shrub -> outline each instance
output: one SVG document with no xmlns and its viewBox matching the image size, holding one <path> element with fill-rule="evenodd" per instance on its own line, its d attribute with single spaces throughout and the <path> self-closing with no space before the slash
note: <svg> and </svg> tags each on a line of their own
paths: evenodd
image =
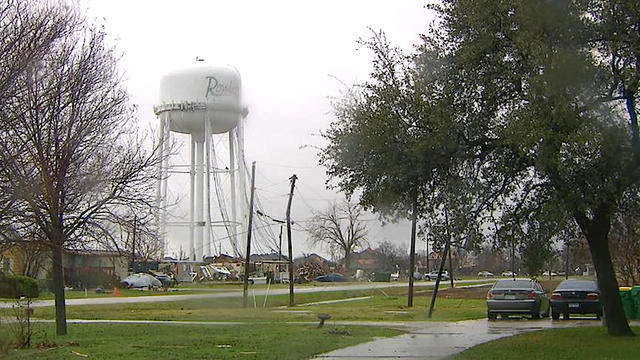
<svg viewBox="0 0 640 360">
<path fill-rule="evenodd" d="M 16 297 L 21 297 L 23 296 L 29 298 L 37 298 L 39 295 L 38 285 L 36 280 L 30 277 L 26 276 L 14 276 L 14 280 L 16 285 Z"/>
<path fill-rule="evenodd" d="M 38 286 L 36 280 L 30 277 L 19 275 L 15 276 L 0 274 L 0 298 L 18 298 L 22 297 L 33 298 L 37 298 L 39 294 Z"/>
</svg>

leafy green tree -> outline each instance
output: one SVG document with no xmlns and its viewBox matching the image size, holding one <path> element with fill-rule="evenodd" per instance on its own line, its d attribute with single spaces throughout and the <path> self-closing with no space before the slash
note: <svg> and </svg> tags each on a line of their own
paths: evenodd
<svg viewBox="0 0 640 360">
<path fill-rule="evenodd" d="M 534 277 L 538 277 L 543 271 L 545 266 L 550 261 L 554 254 L 550 241 L 545 237 L 539 236 L 539 233 L 527 238 L 521 245 L 521 251 L 524 269 L 529 276 Z"/>
<path fill-rule="evenodd" d="M 396 58 L 384 42 L 375 43 L 372 80 L 359 88 L 337 112 L 337 120 L 325 134 L 329 142 L 321 158 L 339 187 L 350 193 L 360 190 L 362 204 L 384 213 L 399 213 L 416 199 L 418 214 L 446 214 L 457 236 L 469 241 L 483 241 L 483 234 L 502 244 L 526 224 L 539 224 L 547 235 L 577 224 L 587 240 L 601 289 L 609 335 L 632 335 L 624 315 L 608 243 L 609 229 L 623 197 L 637 200 L 640 171 L 640 146 L 636 106 L 640 76 L 640 9 L 634 1 L 576 0 L 513 1 L 445 0 L 431 7 L 440 16 L 413 57 Z"/>
<path fill-rule="evenodd" d="M 559 222 L 563 218 L 575 220 L 587 239 L 597 273 L 610 335 L 631 334 L 623 313 L 608 245 L 608 236 L 612 219 L 623 196 L 635 192 L 639 179 L 640 146 L 635 105 L 638 97 L 638 68 L 640 61 L 639 8 L 631 1 L 545 1 L 529 2 L 507 1 L 445 1 L 436 8 L 442 20 L 438 41 L 449 44 L 447 50 L 454 64 L 448 79 L 453 86 L 446 90 L 457 94 L 458 100 L 455 106 L 459 118 L 474 130 L 464 146 L 478 155 L 472 160 L 481 171 L 479 182 L 500 212 L 523 212 L 542 207 L 553 208 Z"/>
<path fill-rule="evenodd" d="M 436 200 L 446 198 L 450 209 L 452 195 L 464 195 L 456 191 L 449 191 L 448 185 L 456 182 L 444 176 L 453 165 L 449 161 L 459 149 L 456 128 L 448 128 L 441 125 L 449 122 L 449 111 L 445 111 L 448 99 L 435 96 L 439 82 L 435 81 L 442 73 L 445 64 L 438 62 L 438 54 L 421 54 L 421 60 L 410 57 L 388 43 L 383 33 L 378 32 L 368 41 L 362 42 L 374 52 L 372 80 L 354 89 L 335 105 L 337 120 L 323 133 L 329 144 L 321 152 L 321 161 L 328 169 L 327 174 L 337 181 L 336 186 L 350 195 L 358 191 L 360 204 L 386 218 L 410 218 L 412 222 L 412 237 L 410 254 L 409 289 L 408 305 L 412 306 L 412 293 L 415 252 L 415 224 L 428 214 L 443 211 L 443 205 Z"/>
</svg>

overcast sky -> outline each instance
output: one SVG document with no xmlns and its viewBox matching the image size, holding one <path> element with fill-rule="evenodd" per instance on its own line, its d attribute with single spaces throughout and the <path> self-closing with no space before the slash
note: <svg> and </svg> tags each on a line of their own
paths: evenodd
<svg viewBox="0 0 640 360">
<path fill-rule="evenodd" d="M 322 139 L 316 135 L 335 119 L 331 111 L 331 97 L 339 96 L 345 85 L 366 81 L 370 70 L 371 53 L 357 44 L 358 38 L 368 38 L 371 33 L 368 28 L 385 31 L 389 40 L 394 44 L 408 50 L 419 41 L 419 34 L 425 32 L 433 17 L 424 7 L 426 0 L 374 1 L 370 0 L 350 1 L 169 1 L 85 0 L 80 3 L 89 17 L 104 25 L 107 32 L 123 55 L 120 64 L 133 102 L 138 105 L 140 119 L 155 126 L 157 121 L 152 108 L 157 105 L 160 78 L 169 71 L 195 65 L 195 57 L 203 58 L 208 65 L 233 65 L 242 74 L 244 103 L 250 107 L 245 129 L 245 151 L 248 164 L 257 161 L 256 189 L 265 211 L 275 217 L 284 218 L 290 176 L 295 172 L 299 179 L 292 209 L 292 218 L 301 222 L 310 217 L 312 209 L 319 210 L 327 207 L 328 203 L 341 195 L 325 188 L 325 169 L 319 166 L 315 146 L 323 146 Z M 381 227 L 377 221 L 367 221 L 371 246 L 385 240 L 400 244 L 408 244 L 409 230 L 408 222 Z M 316 252 L 327 255 L 326 249 L 311 247 L 303 231 L 294 231 L 294 254 Z M 182 241 L 186 251 L 186 232 L 174 228 L 169 234 L 171 252 L 177 252 Z M 187 192 L 180 194 L 182 186 L 174 186 L 174 195 L 188 196 Z M 366 219 L 374 219 L 375 215 L 367 214 Z"/>
</svg>

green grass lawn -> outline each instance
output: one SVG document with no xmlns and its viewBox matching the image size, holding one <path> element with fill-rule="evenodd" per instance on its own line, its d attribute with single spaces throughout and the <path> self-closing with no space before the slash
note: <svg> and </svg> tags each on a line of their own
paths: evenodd
<svg viewBox="0 0 640 360">
<path fill-rule="evenodd" d="M 167 291 L 160 290 L 158 291 L 146 291 L 130 289 L 117 289 L 121 294 L 117 296 L 129 297 L 142 296 L 161 296 L 193 294 L 200 294 L 208 292 L 215 292 L 232 291 L 237 289 L 224 288 L 210 289 L 187 289 L 173 288 Z M 113 297 L 113 289 L 105 289 L 105 292 L 97 293 L 93 289 L 86 292 L 83 290 L 65 290 L 65 299 L 92 298 L 100 298 Z M 39 297 L 33 300 L 53 300 L 54 296 L 53 293 L 47 292 L 42 292 Z M 9 302 L 15 301 L 14 299 L 6 298 L 0 298 L 0 301 Z"/>
<path fill-rule="evenodd" d="M 556 360 L 571 359 L 640 359 L 640 337 L 614 337 L 606 335 L 606 329 L 602 327 L 589 327 L 587 328 L 557 329 L 532 332 L 501 339 L 474 347 L 452 358 L 456 360 L 476 359 L 481 360 L 509 359 L 513 358 L 522 359 L 552 359 Z M 634 327 L 634 332 L 640 335 L 640 327 Z"/>
<path fill-rule="evenodd" d="M 414 301 L 414 307 L 407 309 L 406 288 L 395 288 L 382 290 L 342 291 L 296 294 L 296 303 L 300 304 L 339 299 L 371 296 L 371 298 L 346 302 L 287 308 L 288 295 L 275 295 L 267 298 L 266 308 L 262 308 L 265 296 L 256 296 L 254 309 L 254 296 L 249 296 L 250 309 L 242 309 L 242 298 L 195 299 L 177 302 L 141 303 L 105 305 L 67 306 L 67 315 L 69 319 L 112 319 L 135 320 L 176 320 L 199 321 L 261 321 L 265 322 L 284 321 L 316 321 L 317 314 L 323 312 L 331 314 L 334 320 L 345 321 L 419 321 L 428 320 L 426 314 L 430 293 L 423 290 L 417 292 Z M 447 298 L 447 290 L 440 293 L 432 320 L 464 320 L 486 317 L 486 305 L 484 299 L 463 299 Z M 54 307 L 37 307 L 34 315 L 39 318 L 54 319 Z"/>
<path fill-rule="evenodd" d="M 319 329 L 309 325 L 292 325 L 262 324 L 227 326 L 189 325 L 177 325 L 70 324 L 69 335 L 62 337 L 54 336 L 54 324 L 48 324 L 37 332 L 38 336 L 34 339 L 34 348 L 29 350 L 11 350 L 5 355 L 7 359 L 82 359 L 84 354 L 93 359 L 263 359 L 305 359 L 317 354 L 371 340 L 377 337 L 387 337 L 402 334 L 399 330 L 374 327 L 345 327 L 335 328 L 327 326 Z"/>
</svg>

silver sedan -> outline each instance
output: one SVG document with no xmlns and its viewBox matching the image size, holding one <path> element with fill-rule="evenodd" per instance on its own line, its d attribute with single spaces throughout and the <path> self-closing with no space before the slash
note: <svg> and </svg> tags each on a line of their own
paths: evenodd
<svg viewBox="0 0 640 360">
<path fill-rule="evenodd" d="M 513 314 L 519 314 L 530 315 L 533 319 L 537 319 L 541 316 L 549 316 L 550 302 L 542 287 L 537 281 L 529 279 L 507 279 L 505 280 L 498 280 L 488 292 L 486 297 L 487 301 L 487 315 L 488 319 L 496 319 L 497 315 L 506 316 Z"/>
</svg>

